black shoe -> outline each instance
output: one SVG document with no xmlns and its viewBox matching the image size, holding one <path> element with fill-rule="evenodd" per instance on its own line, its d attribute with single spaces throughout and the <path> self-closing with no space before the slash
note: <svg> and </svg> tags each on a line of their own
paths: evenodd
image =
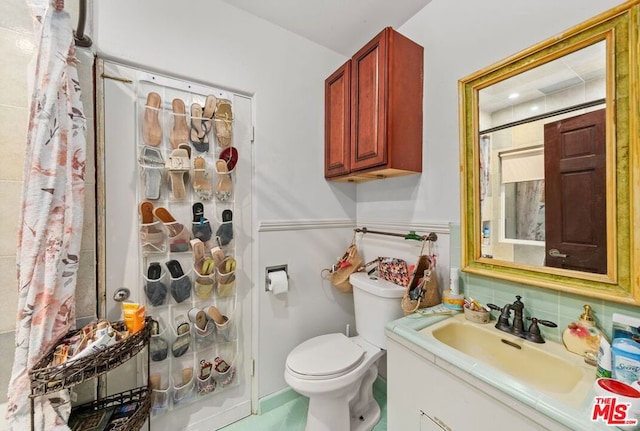
<svg viewBox="0 0 640 431">
<path fill-rule="evenodd" d="M 201 202 L 197 202 L 192 205 L 193 221 L 194 223 L 201 222 L 202 219 L 204 219 L 204 207 L 202 203 Z"/>
<path fill-rule="evenodd" d="M 170 273 L 172 278 L 177 279 L 185 275 L 179 261 L 175 260 L 170 260 L 165 263 Z"/>
<path fill-rule="evenodd" d="M 150 305 L 155 306 L 159 306 L 164 304 L 167 294 L 167 286 L 161 281 L 160 281 L 162 273 L 160 263 L 156 262 L 151 262 L 147 272 L 147 279 L 144 287 L 144 291 Z"/>
<path fill-rule="evenodd" d="M 217 230 L 216 235 L 218 239 L 219 244 L 222 246 L 228 245 L 233 238 L 232 210 L 227 209 L 222 212 L 222 223 Z"/>
</svg>

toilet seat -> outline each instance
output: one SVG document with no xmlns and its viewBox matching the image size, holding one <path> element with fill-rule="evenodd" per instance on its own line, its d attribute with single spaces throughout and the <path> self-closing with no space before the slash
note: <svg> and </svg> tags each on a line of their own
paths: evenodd
<svg viewBox="0 0 640 431">
<path fill-rule="evenodd" d="M 347 374 L 358 366 L 363 360 L 365 356 L 365 350 L 360 346 L 341 333 L 335 333 L 315 337 L 302 343 L 291 351 L 287 358 L 286 365 L 289 371 L 298 378 L 310 380 L 331 379 Z"/>
</svg>

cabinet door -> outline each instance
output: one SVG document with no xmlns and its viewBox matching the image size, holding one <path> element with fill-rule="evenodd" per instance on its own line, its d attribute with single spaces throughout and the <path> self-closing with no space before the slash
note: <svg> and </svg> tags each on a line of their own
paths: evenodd
<svg viewBox="0 0 640 431">
<path fill-rule="evenodd" d="M 387 69 L 386 65 L 388 33 L 390 29 L 386 29 L 355 54 L 352 60 L 351 143 L 351 167 L 352 171 L 383 165 L 387 162 L 386 141 L 385 137 L 386 131 L 386 106 L 385 102 L 387 81 Z"/>
<path fill-rule="evenodd" d="M 451 431 L 451 428 L 445 424 L 436 417 L 432 417 L 421 411 L 419 412 L 421 413 L 420 420 L 420 431 Z"/>
<path fill-rule="evenodd" d="M 325 178 L 337 176 L 349 173 L 350 169 L 350 87 L 351 65 L 348 61 L 325 80 Z"/>
<path fill-rule="evenodd" d="M 388 339 L 387 360 L 387 424 L 389 430 L 416 431 L 439 430 L 472 430 L 481 429 L 535 431 L 543 428 L 540 424 L 533 422 L 534 418 L 525 417 L 531 413 L 514 400 L 512 408 L 486 394 L 457 377 L 392 340 Z M 565 429 L 558 424 L 543 427 L 555 430 Z M 543 424 L 548 425 L 548 420 Z"/>
</svg>

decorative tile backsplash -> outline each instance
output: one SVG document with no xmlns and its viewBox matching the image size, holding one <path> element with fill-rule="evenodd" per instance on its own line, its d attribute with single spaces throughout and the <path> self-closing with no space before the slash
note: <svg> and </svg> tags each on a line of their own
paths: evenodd
<svg viewBox="0 0 640 431">
<path fill-rule="evenodd" d="M 525 306 L 525 317 L 534 317 L 552 321 L 558 324 L 557 328 L 540 327 L 545 338 L 561 342 L 561 336 L 562 332 L 570 322 L 577 320 L 583 311 L 583 305 L 587 304 L 591 306 L 598 324 L 606 334 L 611 335 L 612 326 L 611 319 L 614 312 L 640 317 L 640 307 L 628 305 L 561 292 L 543 288 L 525 285 L 462 272 L 460 280 L 465 296 L 474 298 L 482 303 L 493 303 L 499 306 L 513 302 L 516 295 L 520 295 Z M 453 222 L 450 226 L 451 240 L 451 266 L 460 265 L 461 254 L 460 241 L 460 225 Z M 496 318 L 497 312 L 493 312 Z"/>
</svg>

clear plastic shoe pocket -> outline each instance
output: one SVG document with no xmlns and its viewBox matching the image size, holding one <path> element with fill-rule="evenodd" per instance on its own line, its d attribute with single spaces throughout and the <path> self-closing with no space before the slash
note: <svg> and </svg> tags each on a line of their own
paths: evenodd
<svg viewBox="0 0 640 431">
<path fill-rule="evenodd" d="M 169 345 L 167 341 L 166 337 L 168 333 L 166 327 L 160 334 L 152 335 L 150 339 L 149 345 L 151 360 L 155 362 L 162 361 L 166 359 L 168 355 Z"/>
<path fill-rule="evenodd" d="M 198 117 L 189 115 L 189 123 L 190 129 L 196 125 L 202 125 L 198 128 L 205 132 L 202 136 L 198 136 L 197 144 L 202 144 L 206 142 L 211 142 L 213 123 L 212 119 L 210 118 L 199 116 Z M 195 133 L 193 136 L 190 136 L 190 140 L 193 144 L 193 137 L 195 137 Z"/>
<path fill-rule="evenodd" d="M 176 223 L 167 224 L 174 230 L 182 229 L 175 235 L 168 237 L 170 250 L 172 252 L 185 252 L 189 251 L 189 241 L 191 234 L 187 227 L 176 222 Z"/>
<path fill-rule="evenodd" d="M 219 222 L 219 225 L 215 233 L 215 238 L 216 244 L 223 248 L 226 252 L 226 254 L 230 254 L 229 250 L 233 250 L 234 246 L 233 224 L 232 220 L 228 222 Z"/>
<path fill-rule="evenodd" d="M 185 114 L 183 114 L 172 112 L 168 112 L 166 116 L 165 123 L 167 136 L 171 136 L 172 130 L 178 128 L 175 126 L 182 126 L 179 128 L 185 127 L 188 134 L 189 127 L 187 121 L 186 110 L 188 109 L 185 105 Z"/>
<path fill-rule="evenodd" d="M 229 385 L 233 381 L 235 374 L 235 365 L 231 362 L 226 370 L 222 371 L 214 371 L 216 379 L 222 387 Z"/>
<path fill-rule="evenodd" d="M 157 389 L 152 389 L 151 398 L 151 407 L 153 411 L 157 412 L 165 410 L 169 406 L 170 393 L 171 389 L 168 382 L 163 382 L 159 375 L 158 378 L 160 382 Z"/>
<path fill-rule="evenodd" d="M 170 287 L 171 295 L 173 299 L 176 303 L 180 303 L 188 299 L 191 295 L 192 285 L 191 280 L 189 277 L 190 272 L 177 278 L 170 277 Z"/>
<path fill-rule="evenodd" d="M 143 195 L 144 199 L 155 200 L 160 199 L 164 172 L 162 167 L 141 167 L 141 178 Z"/>
<path fill-rule="evenodd" d="M 164 130 L 164 115 L 162 107 L 158 108 L 152 106 L 148 106 L 146 101 L 142 101 L 138 106 L 138 110 L 140 141 L 155 147 L 162 144 L 164 137 L 163 128 Z M 154 136 L 153 142 L 147 142 L 146 136 Z M 159 138 L 159 143 L 155 140 Z"/>
<path fill-rule="evenodd" d="M 166 250 L 166 233 L 160 221 L 144 224 L 140 224 L 140 242 L 143 253 L 147 254 L 154 253 L 164 253 Z"/>
<path fill-rule="evenodd" d="M 234 293 L 235 284 L 236 276 L 235 271 L 225 272 L 221 272 L 219 268 L 216 268 L 216 281 L 217 279 L 216 293 L 218 297 L 225 297 L 232 296 Z"/>
<path fill-rule="evenodd" d="M 228 317 L 223 315 L 223 318 L 226 320 L 221 324 L 215 323 L 217 336 L 219 341 L 231 341 L 233 338 L 233 326 L 231 321 Z"/>
<path fill-rule="evenodd" d="M 214 128 L 216 132 L 216 140 L 218 141 L 218 145 L 222 148 L 228 147 L 232 145 L 233 133 L 233 119 L 219 118 L 214 118 Z"/>
<path fill-rule="evenodd" d="M 179 403 L 184 400 L 188 399 L 192 392 L 194 387 L 194 378 L 192 377 L 190 381 L 184 384 L 179 381 L 173 381 L 173 399 L 175 403 Z M 172 381 L 177 380 L 172 375 Z"/>
<path fill-rule="evenodd" d="M 160 278 L 152 280 L 143 274 L 144 284 L 144 288 L 146 303 L 149 306 L 155 307 L 165 305 L 167 301 L 168 290 L 167 273 L 162 270 Z"/>
<path fill-rule="evenodd" d="M 214 391 L 216 386 L 216 381 L 211 373 L 207 377 L 201 378 L 199 375 L 196 379 L 196 383 L 197 389 L 198 394 L 204 394 L 209 393 Z"/>
<path fill-rule="evenodd" d="M 216 173 L 216 181 L 215 194 L 218 201 L 222 203 L 230 203 L 233 201 L 234 193 L 234 183 L 232 175 L 232 172 L 224 171 L 219 171 L 216 166 L 214 169 Z"/>
<path fill-rule="evenodd" d="M 210 299 L 212 295 L 214 287 L 215 282 L 214 281 L 213 275 L 209 275 L 205 276 L 196 276 L 194 283 L 194 292 L 197 299 L 203 300 Z"/>
<path fill-rule="evenodd" d="M 213 333 L 215 329 L 215 325 L 213 321 L 208 319 L 205 328 L 203 329 L 198 328 L 197 325 L 194 325 L 195 328 L 196 338 L 202 338 L 207 337 Z"/>
<path fill-rule="evenodd" d="M 200 239 L 201 241 L 206 242 L 210 240 L 212 235 L 212 230 L 211 225 L 209 219 L 201 222 L 192 222 L 192 231 L 194 238 Z"/>
</svg>

